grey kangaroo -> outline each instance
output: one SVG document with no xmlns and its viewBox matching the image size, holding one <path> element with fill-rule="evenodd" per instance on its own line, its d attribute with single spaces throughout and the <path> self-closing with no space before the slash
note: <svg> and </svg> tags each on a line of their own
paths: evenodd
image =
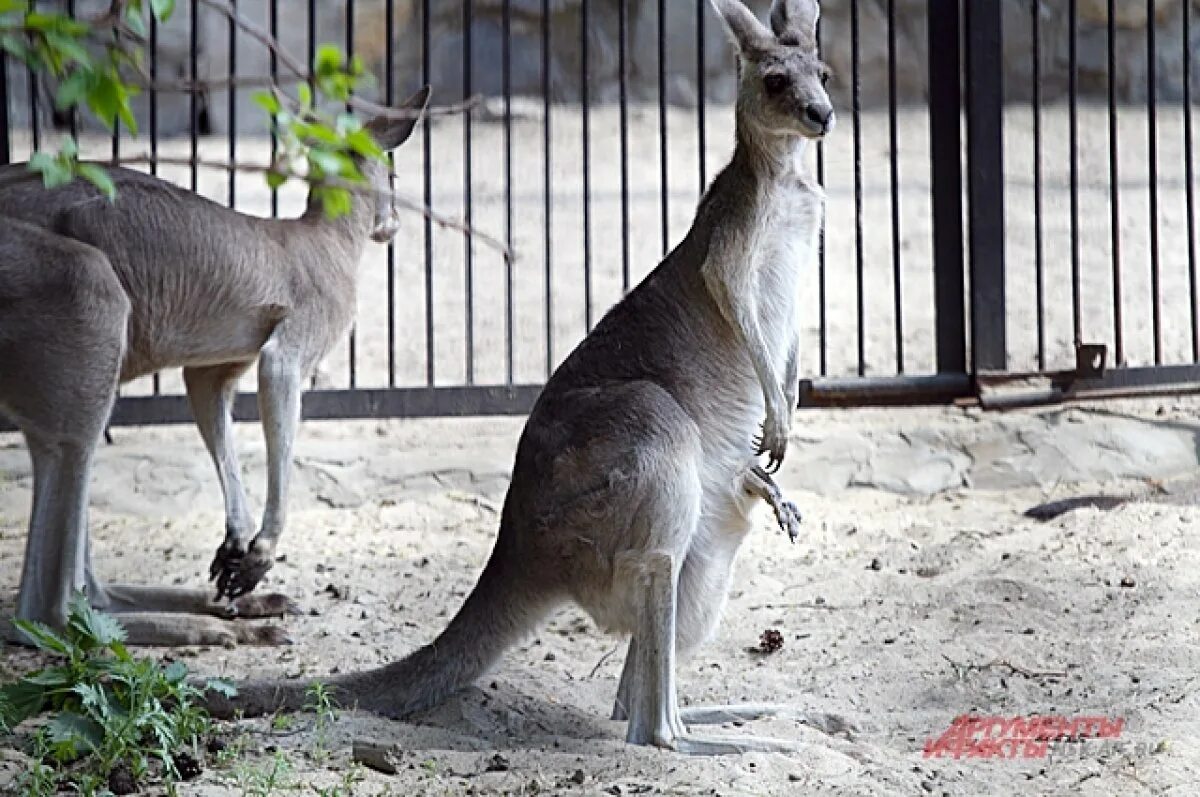
<svg viewBox="0 0 1200 797">
<path fill-rule="evenodd" d="M 248 217 L 156 178 L 131 170 L 111 169 L 118 195 L 112 204 L 83 181 L 49 191 L 23 164 L 0 169 L 0 408 L 24 434 L 33 464 L 34 495 L 16 617 L 62 627 L 72 593 L 83 589 L 94 606 L 120 614 L 133 643 L 158 645 L 284 642 L 280 629 L 221 622 L 225 618 L 279 616 L 291 606 L 284 595 L 247 595 L 271 566 L 285 519 L 289 474 L 305 379 L 349 326 L 354 310 L 357 265 L 368 237 L 388 241 L 395 230 L 387 166 L 362 162 L 373 190 L 355 195 L 349 215 L 331 221 L 313 198 L 300 219 L 277 220 Z M 207 590 L 105 584 L 92 569 L 87 523 L 88 483 L 94 451 L 111 411 L 118 383 L 162 369 L 182 365 L 189 402 L 225 494 L 226 534 L 210 570 L 218 585 L 216 601 Z M 268 457 L 268 489 L 261 529 L 257 533 L 248 511 L 233 440 L 231 406 L 238 379 L 257 360 L 259 368 L 258 394 Z M 409 137 L 430 96 L 426 87 L 402 105 L 406 118 L 378 117 L 367 126 L 381 148 L 393 150 Z"/>
<path fill-rule="evenodd" d="M 344 703 L 398 718 L 429 708 L 478 678 L 552 609 L 572 599 L 607 630 L 631 635 L 613 717 L 628 720 L 627 741 L 701 754 L 790 749 L 784 740 L 695 736 L 687 725 L 763 716 L 779 708 L 760 706 L 679 709 L 675 681 L 676 656 L 692 651 L 713 633 L 726 599 L 735 555 L 752 525 L 749 517 L 757 499 L 771 503 L 782 526 L 794 536 L 799 517 L 767 475 L 783 461 L 798 384 L 797 275 L 816 253 L 824 195 L 804 169 L 805 146 L 832 130 L 835 115 L 823 86 L 828 73 L 818 57 L 815 36 L 818 8 L 816 0 L 774 0 L 768 29 L 739 0 L 711 0 L 734 38 L 740 57 L 735 153 L 700 202 L 693 226 L 685 239 L 641 284 L 611 310 L 552 376 L 532 411 L 520 440 L 495 547 L 472 593 L 440 637 L 405 658 L 378 669 L 336 677 L 331 683 Z M 234 701 L 211 698 L 214 711 L 255 713 L 303 706 L 306 683 L 257 682 L 243 686 Z M 760 454 L 767 454 L 767 468 L 755 465 Z"/>
</svg>

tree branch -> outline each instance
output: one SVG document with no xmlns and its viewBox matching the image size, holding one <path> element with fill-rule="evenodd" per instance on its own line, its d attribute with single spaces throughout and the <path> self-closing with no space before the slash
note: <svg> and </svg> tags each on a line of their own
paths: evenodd
<svg viewBox="0 0 1200 797">
<path fill-rule="evenodd" d="M 378 191 L 372 187 L 333 178 L 327 178 L 316 184 L 346 190 L 362 195 L 376 195 L 390 200 L 396 207 L 419 214 L 445 229 L 454 230 L 497 251 L 510 263 L 515 256 L 505 244 L 489 234 L 478 231 L 458 218 L 438 213 L 421 202 L 394 191 Z M 196 158 L 143 154 L 112 159 L 105 162 L 112 165 L 158 165 L 181 166 L 216 169 L 228 172 L 274 173 L 305 180 L 303 175 L 285 172 L 262 164 L 234 163 Z"/>
</svg>

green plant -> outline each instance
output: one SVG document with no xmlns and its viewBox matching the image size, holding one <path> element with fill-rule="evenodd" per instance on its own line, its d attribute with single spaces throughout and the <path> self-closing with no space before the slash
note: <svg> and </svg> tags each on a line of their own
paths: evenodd
<svg viewBox="0 0 1200 797">
<path fill-rule="evenodd" d="M 337 708 L 328 685 L 320 681 L 314 681 L 306 690 L 304 710 L 310 712 L 315 713 L 316 717 L 313 728 L 314 736 L 314 752 L 319 756 L 323 756 L 328 748 L 328 733 L 337 720 Z"/>
<path fill-rule="evenodd" d="M 324 787 L 312 786 L 313 791 L 320 797 L 352 797 L 355 792 L 355 786 L 366 779 L 360 764 L 355 763 L 342 773 L 340 781 L 332 786 Z"/>
<path fill-rule="evenodd" d="M 142 65 L 148 17 L 165 24 L 175 11 L 175 0 L 112 0 L 109 11 L 87 20 L 59 11 L 35 9 L 29 0 L 0 0 L 0 47 L 38 74 L 47 75 L 55 82 L 54 105 L 60 113 L 84 109 L 111 131 L 122 125 L 134 136 L 139 131 L 131 102 L 144 88 L 155 89 Z M 357 101 L 352 94 L 370 77 L 358 57 L 347 58 L 339 47 L 327 44 L 318 47 L 310 73 L 289 58 L 282 59 L 289 70 L 310 83 L 301 83 L 294 98 L 276 85 L 256 98 L 272 118 L 280 155 L 266 172 L 267 183 L 274 189 L 294 178 L 308 181 L 328 216 L 343 216 L 351 207 L 351 193 L 368 185 L 360 167 L 360 158 L 386 162 L 385 156 L 352 113 L 331 114 L 317 107 L 323 101 L 340 106 Z M 56 152 L 36 151 L 29 160 L 29 168 L 40 173 L 47 188 L 63 185 L 81 176 L 112 200 L 117 195 L 114 182 L 100 165 L 79 161 L 77 141 L 68 136 Z M 248 24 L 225 0 L 196 0 L 228 16 L 232 23 L 246 28 Z M 272 38 L 264 37 L 263 44 L 281 57 L 286 56 Z"/>
<path fill-rule="evenodd" d="M 124 646 L 125 631 L 115 619 L 93 609 L 81 594 L 70 602 L 67 625 L 61 633 L 39 623 L 14 620 L 14 624 L 36 648 L 59 657 L 61 663 L 36 671 L 0 688 L 0 728 L 14 729 L 27 719 L 50 712 L 48 723 L 32 737 L 35 764 L 26 776 L 36 789 L 50 780 L 88 794 L 120 767 L 135 784 L 155 775 L 168 783 L 181 779 L 180 762 L 187 760 L 192 767 L 201 759 L 200 743 L 210 730 L 210 719 L 200 706 L 201 690 L 187 682 L 188 668 L 178 661 L 164 666 L 154 660 L 133 658 Z M 230 684 L 213 680 L 204 687 L 232 695 Z"/>
<path fill-rule="evenodd" d="M 293 788 L 290 779 L 292 767 L 290 762 L 282 751 L 277 751 L 265 766 L 242 765 L 236 772 L 237 784 L 242 792 L 243 797 L 270 797 L 278 791 Z"/>
</svg>

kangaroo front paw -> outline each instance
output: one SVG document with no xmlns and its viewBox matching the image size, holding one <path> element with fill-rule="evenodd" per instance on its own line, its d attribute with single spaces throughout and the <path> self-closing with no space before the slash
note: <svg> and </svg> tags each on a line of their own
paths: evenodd
<svg viewBox="0 0 1200 797">
<path fill-rule="evenodd" d="M 271 552 L 262 550 L 257 544 L 253 544 L 248 551 L 240 552 L 233 546 L 222 545 L 214 561 L 209 575 L 216 580 L 217 592 L 217 599 L 227 598 L 231 600 L 245 595 L 253 590 L 273 565 L 273 557 Z"/>
<path fill-rule="evenodd" d="M 762 433 L 756 441 L 756 454 L 768 454 L 768 463 L 765 470 L 769 473 L 773 473 L 778 471 L 784 459 L 788 442 L 788 425 L 784 416 L 777 414 L 769 414 L 762 427 Z"/>
</svg>

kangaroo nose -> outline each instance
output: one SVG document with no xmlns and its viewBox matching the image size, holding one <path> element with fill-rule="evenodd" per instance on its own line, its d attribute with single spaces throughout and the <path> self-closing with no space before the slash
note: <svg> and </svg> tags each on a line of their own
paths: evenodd
<svg viewBox="0 0 1200 797">
<path fill-rule="evenodd" d="M 831 105 L 814 103 L 809 103 L 805 110 L 805 114 L 808 121 L 826 133 L 831 124 L 833 119 L 833 109 Z"/>
</svg>

